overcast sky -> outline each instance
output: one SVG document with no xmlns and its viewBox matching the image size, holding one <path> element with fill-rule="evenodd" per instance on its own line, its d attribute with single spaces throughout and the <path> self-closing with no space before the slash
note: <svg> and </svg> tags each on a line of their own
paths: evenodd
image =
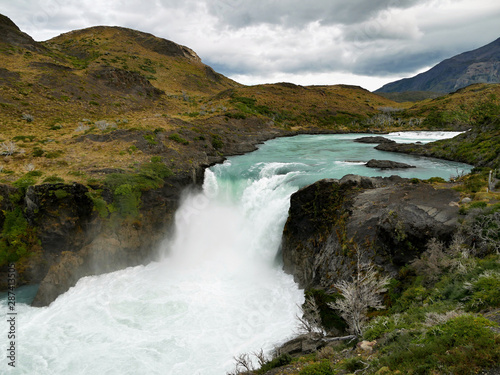
<svg viewBox="0 0 500 375">
<path fill-rule="evenodd" d="M 446 58 L 480 47 L 500 37 L 500 1 L 494 0 L 221 0 L 0 0 L 0 13 L 9 17 L 24 31 L 39 41 L 46 40 L 65 32 L 97 25 L 121 26 L 144 31 L 192 48 L 203 60 L 217 71 L 243 84 L 252 84 L 287 81 L 302 85 L 339 83 L 359 85 L 372 91 L 386 83 L 424 71 Z"/>
</svg>

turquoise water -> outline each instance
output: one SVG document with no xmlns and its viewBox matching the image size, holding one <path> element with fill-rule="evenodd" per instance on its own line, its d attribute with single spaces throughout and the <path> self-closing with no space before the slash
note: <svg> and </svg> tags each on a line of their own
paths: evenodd
<svg viewBox="0 0 500 375">
<path fill-rule="evenodd" d="M 335 135 L 303 135 L 287 138 L 280 138 L 266 142 L 255 152 L 241 156 L 231 157 L 225 164 L 213 167 L 213 171 L 219 171 L 218 177 L 225 180 L 243 181 L 278 175 L 287 176 L 284 183 L 302 187 L 323 178 L 340 178 L 348 174 L 356 174 L 366 176 L 379 176 L 386 177 L 397 174 L 401 177 L 427 179 L 433 177 L 441 177 L 447 180 L 451 177 L 471 172 L 471 166 L 461 163 L 376 150 L 374 144 L 367 144 L 357 143 L 353 140 L 370 134 L 337 134 Z M 458 134 L 454 132 L 413 132 L 409 133 L 394 133 L 384 136 L 400 143 L 417 142 L 425 143 Z M 384 170 L 367 168 L 364 164 L 371 159 L 388 160 L 400 162 L 416 166 L 416 168 L 393 170 Z"/>
<path fill-rule="evenodd" d="M 161 259 L 146 266 L 132 267 L 105 275 L 81 278 L 76 285 L 46 308 L 31 308 L 19 298 L 17 306 L 16 369 L 8 367 L 5 355 L 0 360 L 0 373 L 49 375 L 58 374 L 112 374 L 221 375 L 234 368 L 234 356 L 263 349 L 267 352 L 296 334 L 298 307 L 304 300 L 303 292 L 276 262 L 283 227 L 287 218 L 290 195 L 300 187 L 325 177 L 338 178 L 350 173 L 372 176 L 398 174 L 408 177 L 428 178 L 434 176 L 446 178 L 470 170 L 469 165 L 381 152 L 369 145 L 354 143 L 353 139 L 363 135 L 343 135 L 299 136 L 268 141 L 253 153 L 230 158 L 224 163 L 206 170 L 203 190 L 186 192 L 176 216 L 174 234 L 163 242 L 160 249 Z M 415 169 L 384 172 L 367 168 L 361 164 L 372 158 L 389 159 L 415 165 Z M 449 136 L 443 133 L 406 133 L 387 136 L 399 140 L 424 142 Z M 7 338 L 8 325 L 6 321 L 0 325 L 0 337 Z M 2 312 L 7 310 L 6 300 L 0 301 Z"/>
</svg>

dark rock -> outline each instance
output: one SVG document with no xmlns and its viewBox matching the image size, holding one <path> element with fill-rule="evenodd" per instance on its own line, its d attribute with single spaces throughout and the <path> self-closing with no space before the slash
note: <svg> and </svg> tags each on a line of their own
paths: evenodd
<svg viewBox="0 0 500 375">
<path fill-rule="evenodd" d="M 96 79 L 103 82 L 108 87 L 124 93 L 138 94 L 154 100 L 164 94 L 163 91 L 153 86 L 145 77 L 138 73 L 110 66 L 105 66 L 91 72 L 91 76 Z"/>
<path fill-rule="evenodd" d="M 361 251 L 364 261 L 372 261 L 387 272 L 393 273 L 424 251 L 428 241 L 434 237 L 445 242 L 450 241 L 457 225 L 459 194 L 451 189 L 436 189 L 427 184 L 413 184 L 409 180 L 398 177 L 384 178 L 370 178 L 355 176 L 347 176 L 341 180 L 321 180 L 300 190 L 292 195 L 288 219 L 284 229 L 282 243 L 282 252 L 285 271 L 293 275 L 301 288 L 330 288 L 335 281 L 351 277 L 355 261 L 355 251 Z"/>
<path fill-rule="evenodd" d="M 293 356 L 309 354 L 316 351 L 327 344 L 321 339 L 323 339 L 323 335 L 316 333 L 309 333 L 300 335 L 285 343 L 275 350 L 278 355 L 287 354 Z"/>
<path fill-rule="evenodd" d="M 415 168 L 417 167 L 404 163 L 403 163 L 387 160 L 378 160 L 372 159 L 366 163 L 366 167 L 372 168 L 387 169 L 396 169 L 411 168 Z"/>
<path fill-rule="evenodd" d="M 396 152 L 407 153 L 411 154 L 415 153 L 414 150 L 418 150 L 423 149 L 423 145 L 419 144 L 409 143 L 400 144 L 395 142 L 396 143 L 383 143 L 376 146 L 375 149 L 383 151 Z"/>
<path fill-rule="evenodd" d="M 167 233 L 173 221 L 181 193 L 185 187 L 196 182 L 189 173 L 176 175 L 166 179 L 163 188 L 141 192 L 140 213 L 136 220 L 119 220 L 104 221 L 93 210 L 92 202 L 80 202 L 82 212 L 77 213 L 73 203 L 78 200 L 73 197 L 63 198 L 69 200 L 59 208 L 56 203 L 50 200 L 42 202 L 41 198 L 30 198 L 37 206 L 46 211 L 49 207 L 63 215 L 59 218 L 47 212 L 39 212 L 40 217 L 48 218 L 47 223 L 43 223 L 44 254 L 50 249 L 57 254 L 47 266 L 48 270 L 44 276 L 32 305 L 39 307 L 48 305 L 75 284 L 81 277 L 106 273 L 142 264 L 146 264 L 155 259 L 157 246 Z M 66 224 L 69 212 L 74 212 L 75 222 L 71 225 Z M 102 194 L 103 199 L 111 201 L 111 197 L 106 197 L 106 190 Z M 44 189 L 64 188 L 64 184 Z M 86 194 L 75 194 L 83 199 Z M 73 243 L 68 243 L 69 239 L 65 237 L 73 238 Z M 81 227 L 81 232 L 74 230 Z M 35 191 L 40 187 L 34 186 Z"/>
<path fill-rule="evenodd" d="M 15 23 L 7 17 L 1 14 L 0 15 L 0 42 L 23 48 L 33 52 L 39 52 L 47 50 L 43 45 L 35 41 L 27 34 L 21 31 Z"/>
<path fill-rule="evenodd" d="M 368 137 L 363 137 L 355 139 L 354 138 L 354 142 L 363 143 L 373 144 L 390 143 L 397 143 L 394 141 L 381 136 L 370 136 Z"/>
</svg>

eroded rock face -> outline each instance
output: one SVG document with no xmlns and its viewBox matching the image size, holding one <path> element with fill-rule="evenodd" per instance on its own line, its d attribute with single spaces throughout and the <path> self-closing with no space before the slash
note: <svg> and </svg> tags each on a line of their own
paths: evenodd
<svg viewBox="0 0 500 375">
<path fill-rule="evenodd" d="M 355 252 L 360 251 L 364 260 L 373 262 L 391 274 L 423 252 L 428 241 L 432 238 L 437 238 L 442 241 L 450 241 L 457 225 L 459 194 L 452 189 L 436 189 L 431 185 L 423 183 L 415 184 L 406 179 L 394 176 L 387 178 L 373 178 L 348 175 L 340 180 L 321 180 L 302 189 L 292 195 L 289 216 L 283 232 L 282 251 L 285 271 L 293 275 L 301 288 L 330 288 L 335 281 L 349 277 L 352 273 L 355 262 Z"/>
<path fill-rule="evenodd" d="M 48 270 L 41 281 L 39 290 L 33 302 L 33 306 L 39 307 L 48 305 L 60 295 L 76 284 L 79 279 L 85 276 L 102 274 L 141 264 L 146 264 L 155 259 L 157 246 L 165 236 L 173 221 L 181 192 L 186 186 L 195 182 L 192 176 L 186 174 L 174 176 L 166 180 L 162 188 L 143 192 L 141 198 L 140 214 L 137 218 L 114 221 L 104 220 L 93 210 L 93 204 L 89 204 L 92 214 L 86 224 L 86 230 L 82 230 L 82 239 L 86 240 L 72 245 L 68 244 L 65 235 L 53 243 L 54 258 L 48 265 Z M 44 235 L 50 239 L 56 234 L 59 227 L 57 223 L 44 229 Z M 48 217 L 47 213 L 41 213 L 43 218 Z M 80 219 L 84 216 L 74 216 Z M 46 246 L 43 253 L 47 253 Z"/>
</svg>

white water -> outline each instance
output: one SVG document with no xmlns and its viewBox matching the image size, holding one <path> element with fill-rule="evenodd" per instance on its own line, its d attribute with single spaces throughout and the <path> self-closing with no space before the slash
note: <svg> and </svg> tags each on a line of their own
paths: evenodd
<svg viewBox="0 0 500 375">
<path fill-rule="evenodd" d="M 1 358 L 0 373 L 33 374 L 133 374 L 220 375 L 233 368 L 233 356 L 262 349 L 268 350 L 295 334 L 297 305 L 303 302 L 303 293 L 293 281 L 292 277 L 283 273 L 276 257 L 289 205 L 289 196 L 301 186 L 324 177 L 341 178 L 345 173 L 378 174 L 376 170 L 365 168 L 359 159 L 371 157 L 372 147 L 352 143 L 353 135 L 303 136 L 267 142 L 258 152 L 234 158 L 207 171 L 203 192 L 188 193 L 176 215 L 176 235 L 163 244 L 164 257 L 161 261 L 100 276 L 84 278 L 47 308 L 32 308 L 24 304 L 17 304 L 16 369 L 9 368 L 5 356 Z M 413 171 L 426 176 L 434 171 L 449 176 L 454 169 L 464 165 L 432 162 L 432 169 L 427 159 L 415 159 L 422 166 Z M 1 343 L 6 342 L 7 327 L 6 323 L 0 325 Z M 419 138 L 411 136 L 412 140 L 428 141 L 429 137 L 421 134 Z M 6 311 L 6 300 L 1 300 L 2 311 Z"/>
</svg>

